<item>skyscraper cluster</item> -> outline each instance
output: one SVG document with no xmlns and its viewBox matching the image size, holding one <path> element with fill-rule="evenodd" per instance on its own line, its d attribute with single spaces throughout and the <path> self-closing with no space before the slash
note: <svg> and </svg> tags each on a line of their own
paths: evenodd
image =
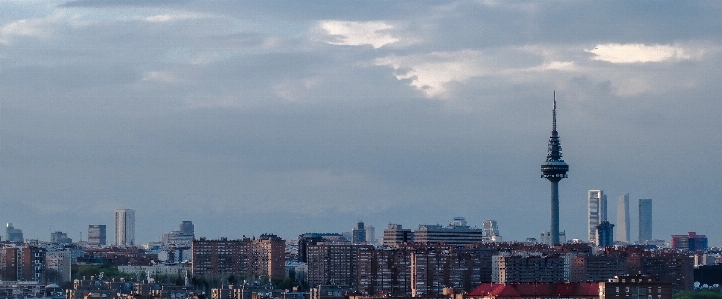
<svg viewBox="0 0 722 299">
<path fill-rule="evenodd" d="M 608 246 L 613 245 L 606 242 L 600 242 L 598 235 L 601 234 L 608 238 L 613 238 L 612 229 L 616 227 L 616 241 L 627 243 L 632 243 L 630 223 L 629 194 L 625 193 L 617 199 L 617 224 L 610 224 L 607 219 L 607 203 L 606 196 L 602 190 L 588 190 L 588 234 L 589 242 L 601 246 Z M 638 242 L 643 242 L 652 240 L 652 199 L 639 199 L 638 208 Z M 610 231 L 600 232 L 598 228 L 603 228 Z"/>
</svg>

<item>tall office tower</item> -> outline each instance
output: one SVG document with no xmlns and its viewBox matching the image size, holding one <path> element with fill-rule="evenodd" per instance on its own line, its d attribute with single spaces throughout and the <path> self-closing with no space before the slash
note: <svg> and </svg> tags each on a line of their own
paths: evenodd
<svg viewBox="0 0 722 299">
<path fill-rule="evenodd" d="M 115 246 L 135 246 L 135 211 L 132 209 L 115 209 Z"/>
<path fill-rule="evenodd" d="M 106 225 L 89 225 L 88 230 L 88 244 L 96 246 L 102 246 L 106 245 Z"/>
<path fill-rule="evenodd" d="M 352 229 L 352 234 L 351 236 L 352 240 L 351 240 L 353 244 L 361 244 L 366 242 L 366 232 L 363 221 L 359 221 L 354 229 Z"/>
<path fill-rule="evenodd" d="M 588 238 L 590 243 L 596 243 L 596 227 L 604 221 L 607 220 L 607 212 L 606 195 L 604 195 L 602 190 L 588 190 Z"/>
<path fill-rule="evenodd" d="M 554 92 L 553 117 L 553 126 L 550 138 L 548 144 L 548 154 L 545 163 L 541 165 L 541 169 L 542 173 L 541 177 L 545 178 L 551 182 L 551 207 L 550 244 L 551 246 L 560 244 L 559 237 L 559 203 L 558 182 L 562 179 L 568 177 L 566 172 L 570 169 L 568 165 L 562 158 L 562 148 L 560 144 L 559 135 L 556 129 L 556 105 L 555 94 Z"/>
<path fill-rule="evenodd" d="M 625 242 L 629 242 L 631 238 L 630 237 L 630 226 L 629 203 L 629 195 L 630 194 L 626 193 L 618 198 L 617 207 L 617 229 L 616 233 L 618 241 Z"/>
<path fill-rule="evenodd" d="M 179 227 L 179 230 L 182 234 L 187 235 L 194 235 L 194 226 L 192 222 L 193 221 L 182 221 L 182 222 Z"/>
<path fill-rule="evenodd" d="M 638 208 L 639 214 L 639 226 L 638 224 L 639 232 L 639 242 L 643 242 L 645 241 L 652 240 L 652 199 L 639 199 L 639 204 Z"/>
</svg>

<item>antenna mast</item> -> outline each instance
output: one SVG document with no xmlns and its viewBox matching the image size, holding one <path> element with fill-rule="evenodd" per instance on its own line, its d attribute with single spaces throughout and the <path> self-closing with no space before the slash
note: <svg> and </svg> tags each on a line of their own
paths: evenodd
<svg viewBox="0 0 722 299">
<path fill-rule="evenodd" d="M 553 104 L 553 132 L 556 132 L 556 101 L 555 92 L 554 90 L 553 99 L 554 97 Z"/>
</svg>

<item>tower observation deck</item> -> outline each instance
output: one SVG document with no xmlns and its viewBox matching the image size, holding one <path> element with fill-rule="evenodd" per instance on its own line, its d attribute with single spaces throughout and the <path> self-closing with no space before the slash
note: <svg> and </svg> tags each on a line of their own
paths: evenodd
<svg viewBox="0 0 722 299">
<path fill-rule="evenodd" d="M 551 182 L 551 225 L 550 230 L 551 242 L 551 246 L 559 244 L 559 205 L 558 182 L 562 179 L 567 177 L 567 172 L 569 168 L 568 164 L 562 159 L 562 149 L 559 139 L 559 135 L 556 129 L 556 104 L 555 93 L 554 91 L 553 118 L 553 126 L 550 138 L 548 144 L 548 154 L 545 163 L 541 165 L 542 178 L 545 178 Z"/>
</svg>

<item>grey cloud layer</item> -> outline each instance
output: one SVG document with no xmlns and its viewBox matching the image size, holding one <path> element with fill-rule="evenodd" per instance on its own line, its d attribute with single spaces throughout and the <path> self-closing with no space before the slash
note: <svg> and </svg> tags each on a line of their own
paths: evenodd
<svg viewBox="0 0 722 299">
<path fill-rule="evenodd" d="M 476 226 L 484 219 L 496 219 L 507 239 L 535 238 L 548 221 L 548 185 L 538 177 L 549 131 L 551 90 L 557 89 L 564 156 L 571 165 L 570 179 L 562 183 L 562 227 L 572 237 L 583 237 L 586 189 L 655 199 L 655 219 L 667 218 L 690 204 L 708 207 L 695 215 L 685 215 L 686 228 L 655 221 L 655 238 L 695 230 L 722 239 L 706 229 L 720 211 L 711 202 L 720 195 L 719 185 L 722 136 L 715 111 L 719 111 L 720 8 L 706 2 L 675 4 L 607 2 L 590 5 L 564 2 L 544 3 L 445 2 L 441 3 L 235 2 L 134 2 L 77 1 L 50 8 L 12 2 L 0 3 L 0 92 L 0 196 L 9 209 L 0 210 L 0 221 L 10 222 L 44 240 L 47 227 L 75 232 L 96 221 L 111 225 L 112 208 L 137 208 L 139 225 L 157 228 L 143 231 L 140 240 L 152 240 L 182 220 L 193 220 L 201 235 L 212 237 L 275 232 L 289 238 L 304 231 L 332 231 L 349 228 L 357 218 L 380 228 L 393 221 L 409 226 L 448 221 L 452 216 L 465 216 Z M 289 221 L 268 223 L 273 214 Z"/>
</svg>

